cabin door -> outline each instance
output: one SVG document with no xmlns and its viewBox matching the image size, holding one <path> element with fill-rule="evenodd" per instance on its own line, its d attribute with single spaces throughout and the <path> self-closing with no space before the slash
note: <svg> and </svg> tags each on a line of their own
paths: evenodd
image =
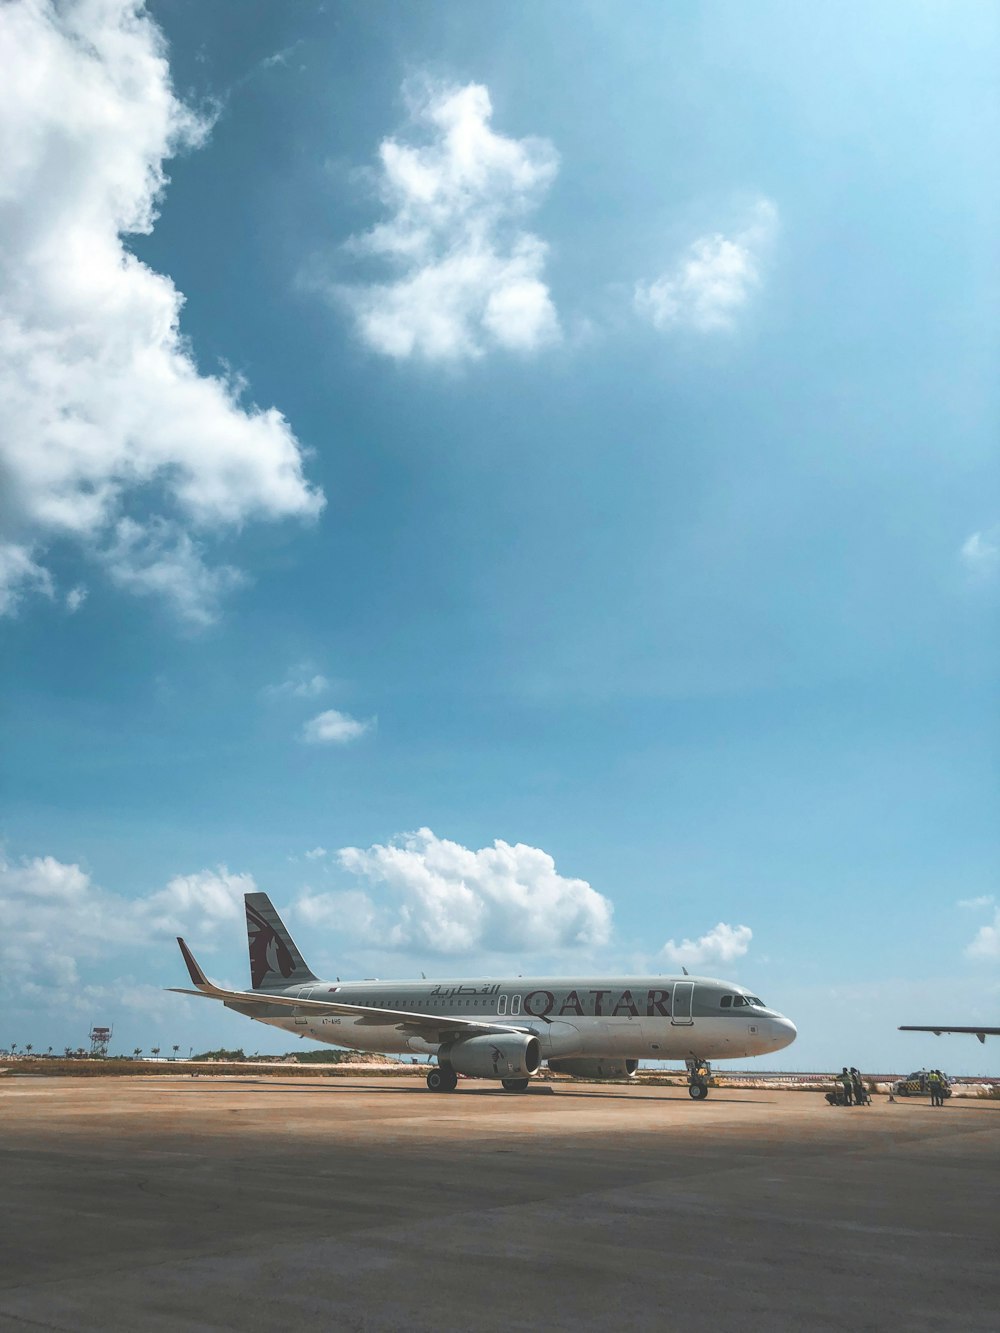
<svg viewBox="0 0 1000 1333">
<path fill-rule="evenodd" d="M 688 1026 L 693 1025 L 693 1018 L 692 1014 L 694 983 L 690 982 L 678 982 L 674 984 L 671 1012 L 671 1024 Z"/>
</svg>

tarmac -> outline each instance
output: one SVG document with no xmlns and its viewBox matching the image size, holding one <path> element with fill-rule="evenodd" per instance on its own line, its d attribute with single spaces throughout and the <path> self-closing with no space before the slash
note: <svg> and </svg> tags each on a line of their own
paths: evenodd
<svg viewBox="0 0 1000 1333">
<path fill-rule="evenodd" d="M 1000 1101 L 954 1099 L 939 1110 L 922 1100 L 832 1109 L 818 1093 L 714 1090 L 706 1103 L 691 1102 L 684 1088 L 556 1083 L 511 1096 L 486 1083 L 463 1081 L 455 1094 L 429 1094 L 417 1080 L 397 1078 L 0 1078 L 0 1330 L 198 1331 L 523 1329 L 710 1330 L 997 1330 L 1000 1326 Z"/>
</svg>

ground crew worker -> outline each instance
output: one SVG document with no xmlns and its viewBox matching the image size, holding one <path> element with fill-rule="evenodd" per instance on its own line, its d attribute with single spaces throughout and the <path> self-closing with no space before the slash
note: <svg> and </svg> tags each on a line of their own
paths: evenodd
<svg viewBox="0 0 1000 1333">
<path fill-rule="evenodd" d="M 852 1078 L 852 1085 L 855 1102 L 858 1105 L 864 1105 L 868 1102 L 867 1092 L 865 1088 L 859 1071 L 853 1066 L 850 1071 Z"/>
<path fill-rule="evenodd" d="M 844 1066 L 840 1077 L 840 1081 L 843 1087 L 846 1106 L 851 1106 L 853 1098 L 853 1079 L 847 1067 Z"/>
<path fill-rule="evenodd" d="M 942 1085 L 939 1071 L 933 1069 L 928 1076 L 928 1081 L 932 1106 L 943 1106 L 943 1098 L 941 1094 Z"/>
</svg>

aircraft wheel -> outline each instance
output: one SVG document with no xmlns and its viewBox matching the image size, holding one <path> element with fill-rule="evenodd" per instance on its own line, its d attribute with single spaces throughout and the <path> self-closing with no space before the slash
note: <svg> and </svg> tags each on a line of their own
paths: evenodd
<svg viewBox="0 0 1000 1333">
<path fill-rule="evenodd" d="M 428 1089 L 432 1092 L 453 1092 L 457 1086 L 457 1076 L 453 1070 L 437 1066 L 429 1070 L 426 1081 Z"/>
<path fill-rule="evenodd" d="M 506 1078 L 501 1080 L 502 1086 L 507 1092 L 522 1092 L 526 1091 L 529 1085 L 529 1079 L 525 1077 L 523 1078 Z"/>
<path fill-rule="evenodd" d="M 689 1085 L 689 1094 L 692 1099 L 697 1100 L 702 1100 L 707 1098 L 709 1089 L 707 1085 L 702 1083 L 693 1083 Z"/>
</svg>

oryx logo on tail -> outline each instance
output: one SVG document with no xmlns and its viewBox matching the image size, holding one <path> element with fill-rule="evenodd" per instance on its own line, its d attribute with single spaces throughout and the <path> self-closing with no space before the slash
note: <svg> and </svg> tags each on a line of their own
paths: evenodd
<svg viewBox="0 0 1000 1333">
<path fill-rule="evenodd" d="M 269 972 L 279 973 L 284 980 L 290 977 L 295 966 L 290 950 L 274 929 L 255 908 L 246 902 L 246 913 L 252 985 L 254 989 L 260 988 Z"/>
<path fill-rule="evenodd" d="M 287 929 L 265 893 L 256 892 L 245 896 L 248 942 L 252 985 L 254 990 L 272 990 L 288 985 L 313 984 L 317 979 L 305 963 Z"/>
</svg>

